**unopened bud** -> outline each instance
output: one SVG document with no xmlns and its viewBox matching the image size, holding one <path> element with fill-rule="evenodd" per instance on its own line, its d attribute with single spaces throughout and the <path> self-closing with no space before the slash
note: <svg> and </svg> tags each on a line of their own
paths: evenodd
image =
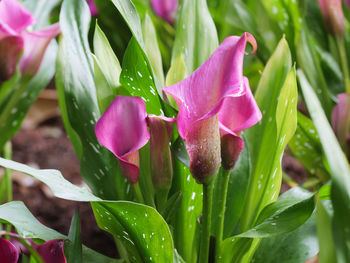
<svg viewBox="0 0 350 263">
<path fill-rule="evenodd" d="M 329 31 L 331 33 L 342 38 L 343 38 L 344 34 L 344 16 L 342 6 L 342 1 L 340 0 L 318 0 L 324 20 Z"/>
<path fill-rule="evenodd" d="M 239 157 L 239 156 L 242 151 L 244 146 L 244 142 L 239 136 L 235 136 L 231 134 L 226 134 L 221 137 L 221 151 L 222 165 L 223 169 L 228 170 L 232 170 L 234 167 Z"/>
<path fill-rule="evenodd" d="M 172 181 L 173 175 L 173 164 L 171 152 L 169 144 L 172 136 L 173 125 L 173 121 L 167 121 L 159 117 L 155 116 L 149 115 L 147 120 L 150 131 L 150 152 L 152 179 L 153 184 L 156 189 L 170 189 Z"/>
</svg>

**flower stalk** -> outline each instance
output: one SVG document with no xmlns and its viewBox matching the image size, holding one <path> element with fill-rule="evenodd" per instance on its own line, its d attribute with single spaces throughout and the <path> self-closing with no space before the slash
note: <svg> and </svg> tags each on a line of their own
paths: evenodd
<svg viewBox="0 0 350 263">
<path fill-rule="evenodd" d="M 198 263 L 207 263 L 209 258 L 210 238 L 211 221 L 212 211 L 213 189 L 213 180 L 212 180 L 208 183 L 203 184 L 203 211 L 201 221 L 201 237 L 200 242 L 199 259 Z"/>
<path fill-rule="evenodd" d="M 225 213 L 226 207 L 227 192 L 229 183 L 230 174 L 230 170 L 228 170 L 222 169 L 221 177 L 221 181 L 218 204 L 219 206 L 219 211 L 217 224 L 216 231 L 215 255 L 215 261 L 216 263 L 221 262 L 221 247 L 223 238 L 224 222 Z"/>
</svg>

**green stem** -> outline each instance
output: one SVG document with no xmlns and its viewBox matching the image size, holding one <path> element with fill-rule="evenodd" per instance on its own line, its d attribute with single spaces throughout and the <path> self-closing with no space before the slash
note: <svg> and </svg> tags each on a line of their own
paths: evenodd
<svg viewBox="0 0 350 263">
<path fill-rule="evenodd" d="M 11 202 L 13 199 L 12 186 L 12 182 L 11 169 L 5 168 L 4 175 L 4 176 L 6 183 L 7 201 L 7 202 Z M 4 158 L 7 159 L 12 159 L 12 145 L 10 141 L 7 141 L 4 147 Z"/>
<path fill-rule="evenodd" d="M 0 127 L 2 127 L 5 123 L 6 125 L 6 120 L 11 113 L 12 109 L 13 109 L 20 99 L 22 95 L 25 90 L 30 79 L 28 78 L 23 78 L 17 85 L 17 86 L 13 94 L 10 98 L 3 110 L 1 111 L 0 116 Z"/>
<path fill-rule="evenodd" d="M 216 229 L 216 234 L 215 255 L 215 262 L 221 262 L 221 247 L 223 238 L 224 222 L 225 213 L 226 207 L 227 191 L 229 182 L 230 174 L 230 170 L 227 170 L 223 169 L 222 172 L 222 180 L 219 195 L 218 203 L 219 207 L 219 211 L 217 224 Z"/>
<path fill-rule="evenodd" d="M 213 180 L 207 184 L 203 184 L 203 210 L 201 222 L 201 238 L 200 242 L 199 259 L 199 263 L 208 263 L 209 253 L 210 238 L 211 220 L 212 209 L 213 189 Z"/>
<path fill-rule="evenodd" d="M 11 202 L 13 199 L 12 180 L 11 169 L 5 168 L 4 175 L 4 179 L 6 183 L 7 202 Z M 12 145 L 10 141 L 7 141 L 4 147 L 4 158 L 8 159 L 12 159 Z M 11 225 L 9 224 L 6 225 L 6 230 L 7 232 L 11 232 Z"/>
<path fill-rule="evenodd" d="M 336 37 L 336 41 L 338 48 L 341 65 L 344 77 L 345 85 L 345 91 L 348 93 L 350 93 L 350 80 L 348 64 L 346 51 L 344 42 L 344 38 L 342 38 Z"/>
<path fill-rule="evenodd" d="M 137 201 L 138 202 L 143 204 L 144 203 L 144 199 L 141 191 L 139 183 L 135 183 L 137 184 L 133 185 L 134 193 L 135 193 L 135 197 Z"/>
</svg>

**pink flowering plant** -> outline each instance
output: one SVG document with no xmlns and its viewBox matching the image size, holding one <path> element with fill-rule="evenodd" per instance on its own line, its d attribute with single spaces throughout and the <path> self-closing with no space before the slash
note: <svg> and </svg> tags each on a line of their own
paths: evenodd
<svg viewBox="0 0 350 263">
<path fill-rule="evenodd" d="M 324 19 L 331 40 L 339 61 L 332 64 L 329 53 L 323 55 L 323 49 L 313 46 L 312 35 L 308 33 L 309 22 L 301 14 L 297 1 L 208 1 L 201 0 L 169 1 L 117 0 L 105 1 L 65 0 L 60 3 L 58 23 L 41 28 L 41 24 L 48 24 L 49 17 L 36 17 L 17 0 L 1 0 L 0 8 L 0 148 L 14 134 L 32 100 L 51 79 L 54 74 L 65 129 L 79 159 L 82 178 L 88 187 L 79 187 L 68 182 L 58 170 L 40 170 L 12 161 L 8 143 L 4 149 L 4 158 L 0 158 L 0 165 L 6 168 L 0 187 L 10 182 L 10 168 L 25 173 L 46 184 L 56 197 L 76 202 L 90 202 L 98 227 L 113 236 L 120 259 L 109 258 L 81 244 L 79 212 L 74 213 L 68 237 L 41 224 L 20 201 L 13 201 L 8 194 L 7 203 L 0 205 L 0 222 L 6 225 L 0 233 L 0 258 L 4 263 L 27 262 L 49 263 L 60 262 L 200 262 L 304 262 L 316 256 L 323 262 L 346 262 L 350 260 L 349 235 L 350 172 L 348 163 L 350 143 L 350 106 L 346 49 L 348 32 L 344 20 L 341 1 L 321 1 L 306 5 L 308 10 L 317 10 L 319 17 Z M 315 172 L 318 186 L 311 187 L 295 184 L 282 170 L 282 159 L 286 149 L 302 162 L 306 169 Z M 342 75 L 338 82 L 342 90 L 328 90 L 324 70 L 321 57 L 335 67 L 332 77 Z M 281 194 L 282 180 L 294 187 Z M 302 96 L 298 96 L 297 77 Z M 58 46 L 54 39 L 59 33 Z M 53 10 L 53 3 L 45 14 Z M 20 108 L 24 100 L 27 108 Z"/>
</svg>

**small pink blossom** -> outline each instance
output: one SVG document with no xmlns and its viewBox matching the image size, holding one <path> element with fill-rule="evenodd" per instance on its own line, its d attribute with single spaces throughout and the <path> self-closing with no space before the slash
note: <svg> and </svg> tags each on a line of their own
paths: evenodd
<svg viewBox="0 0 350 263">
<path fill-rule="evenodd" d="M 27 10 L 16 0 L 1 0 L 0 5 L 0 82 L 4 81 L 11 77 L 15 70 L 18 59 L 22 51 L 24 51 L 20 59 L 20 68 L 22 75 L 34 75 L 39 68 L 47 47 L 52 39 L 58 34 L 60 33 L 59 24 L 55 24 L 38 31 L 29 32 L 25 30 L 30 26 L 33 25 L 36 21 L 32 14 Z"/>
<path fill-rule="evenodd" d="M 171 24 L 175 23 L 174 22 L 175 13 L 178 7 L 178 0 L 151 0 L 151 4 L 154 11 L 157 15 L 165 20 Z"/>
</svg>

